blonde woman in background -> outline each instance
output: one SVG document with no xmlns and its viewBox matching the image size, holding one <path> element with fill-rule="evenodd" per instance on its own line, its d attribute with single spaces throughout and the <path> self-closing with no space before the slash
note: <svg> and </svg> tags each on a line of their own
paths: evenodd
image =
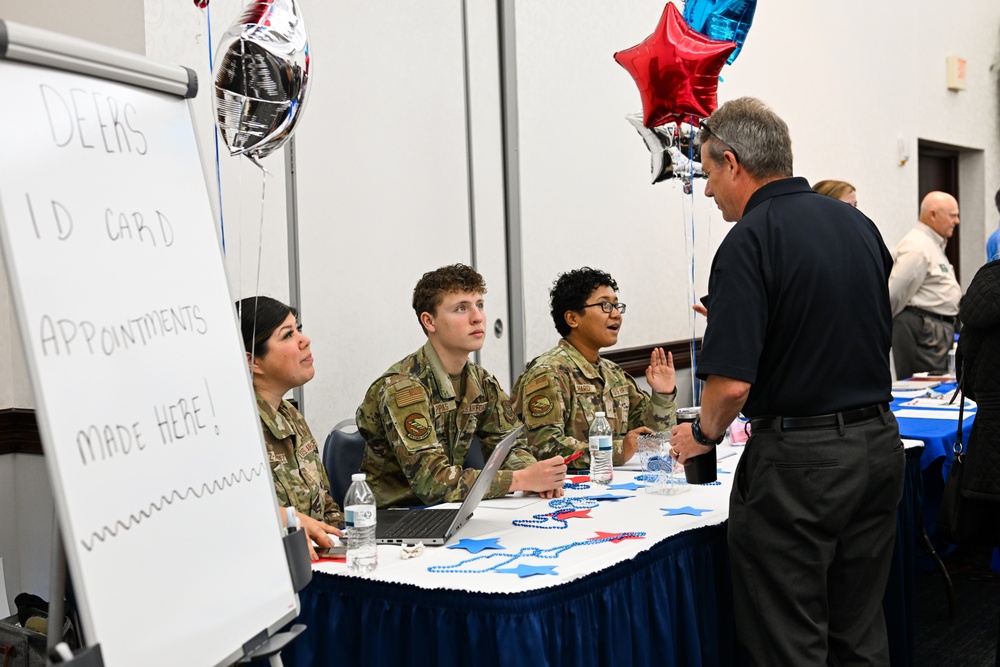
<svg viewBox="0 0 1000 667">
<path fill-rule="evenodd" d="M 852 206 L 857 207 L 857 201 L 856 190 L 854 186 L 846 182 L 837 180 L 823 180 L 813 184 L 812 189 L 822 195 L 842 201 Z"/>
</svg>

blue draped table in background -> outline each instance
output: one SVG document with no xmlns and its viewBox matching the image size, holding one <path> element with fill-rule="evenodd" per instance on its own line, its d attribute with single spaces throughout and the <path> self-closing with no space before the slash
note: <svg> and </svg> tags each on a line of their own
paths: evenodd
<svg viewBox="0 0 1000 667">
<path fill-rule="evenodd" d="M 922 456 L 922 469 L 926 470 L 940 460 L 941 480 L 946 477 L 954 456 L 953 447 L 957 432 L 957 415 L 953 415 L 953 411 L 932 408 L 924 409 L 902 405 L 913 399 L 905 398 L 894 399 L 890 407 L 894 413 L 903 409 L 910 410 L 921 410 L 930 414 L 942 414 L 942 419 L 909 418 L 897 416 L 901 437 L 920 440 L 925 444 Z M 963 442 L 967 443 L 976 414 L 966 411 L 963 423 Z M 954 383 L 945 383 L 932 388 L 935 392 L 946 393 L 954 390 L 958 386 Z"/>
</svg>

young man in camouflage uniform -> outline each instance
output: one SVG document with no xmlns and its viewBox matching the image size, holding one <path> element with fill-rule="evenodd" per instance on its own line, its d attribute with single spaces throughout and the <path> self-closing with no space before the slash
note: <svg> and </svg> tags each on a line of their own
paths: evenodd
<svg viewBox="0 0 1000 667">
<path fill-rule="evenodd" d="M 475 436 L 480 437 L 486 458 L 503 438 L 519 425 L 507 395 L 493 376 L 467 358 L 470 353 L 481 349 L 485 339 L 484 280 L 474 269 L 457 263 L 425 274 L 414 288 L 413 307 L 428 341 L 422 348 L 390 367 L 370 387 L 357 413 L 357 425 L 367 444 L 361 466 L 376 497 L 378 507 L 426 505 L 463 500 L 480 472 L 462 467 Z M 566 467 L 559 455 L 537 463 L 521 437 L 514 447 L 490 487 L 486 497 L 497 497 L 516 490 L 536 492 L 547 498 L 561 496 Z"/>
<path fill-rule="evenodd" d="M 672 356 L 657 348 L 652 352 L 646 378 L 654 393 L 651 397 L 638 387 L 634 379 L 616 364 L 599 356 L 600 349 L 617 344 L 625 306 L 617 297 L 617 283 L 608 273 L 584 267 L 559 276 L 550 292 L 551 312 L 556 329 L 562 337 L 557 346 L 530 362 L 514 387 L 515 407 L 526 424 L 528 444 L 537 456 L 569 455 L 578 451 L 584 454 L 571 464 L 579 468 L 589 468 L 588 430 L 596 411 L 604 411 L 614 433 L 613 465 L 621 465 L 636 453 L 638 435 L 668 429 L 676 423 L 675 378 Z"/>
</svg>

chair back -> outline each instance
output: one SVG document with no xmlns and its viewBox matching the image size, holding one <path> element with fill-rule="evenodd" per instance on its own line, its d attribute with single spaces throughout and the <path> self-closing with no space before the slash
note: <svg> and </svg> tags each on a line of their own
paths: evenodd
<svg viewBox="0 0 1000 667">
<path fill-rule="evenodd" d="M 325 441 L 322 457 L 323 463 L 329 476 L 331 488 L 330 493 L 334 500 L 343 508 L 344 500 L 347 490 L 351 483 L 351 477 L 353 473 L 359 472 L 366 444 L 364 438 L 357 429 L 355 419 L 345 419 L 335 425 Z"/>
<path fill-rule="evenodd" d="M 472 444 L 465 460 L 463 464 L 463 468 L 473 468 L 480 470 L 484 467 L 485 461 L 482 450 L 482 443 L 478 436 L 474 436 Z"/>
</svg>

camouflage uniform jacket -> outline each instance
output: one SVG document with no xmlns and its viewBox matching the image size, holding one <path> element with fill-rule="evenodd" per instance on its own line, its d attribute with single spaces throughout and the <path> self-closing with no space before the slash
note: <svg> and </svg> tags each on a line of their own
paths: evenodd
<svg viewBox="0 0 1000 667">
<path fill-rule="evenodd" d="M 656 432 L 668 429 L 676 424 L 675 394 L 653 394 L 652 398 L 638 387 L 634 379 L 615 363 L 599 356 L 596 366 L 587 361 L 571 343 L 562 338 L 556 347 L 532 360 L 513 386 L 515 408 L 526 424 L 528 443 L 535 456 L 542 459 L 557 455 L 567 456 L 580 450 L 584 454 L 569 466 L 577 468 L 589 468 L 588 430 L 595 412 L 604 410 L 614 434 L 613 465 L 623 465 L 623 438 L 627 432 L 644 425 Z"/>
<path fill-rule="evenodd" d="M 260 396 L 256 394 L 257 406 L 263 428 L 263 435 L 272 471 L 278 502 L 283 507 L 293 506 L 297 511 L 335 527 L 343 526 L 344 518 L 340 508 L 330 495 L 329 478 L 321 460 L 316 441 L 303 417 L 295 407 L 283 400 L 276 410 Z"/>
<path fill-rule="evenodd" d="M 463 500 L 480 471 L 461 467 L 476 436 L 481 439 L 484 457 L 488 458 L 496 444 L 519 424 L 509 399 L 497 380 L 482 368 L 470 361 L 465 366 L 465 395 L 457 398 L 451 380 L 429 340 L 421 349 L 391 367 L 371 385 L 356 415 L 357 426 L 367 442 L 361 469 L 366 475 L 379 507 L 435 504 Z M 503 496 L 509 491 L 513 478 L 512 470 L 523 469 L 536 462 L 529 452 L 522 436 L 517 441 L 487 492 L 486 498 Z"/>
</svg>

